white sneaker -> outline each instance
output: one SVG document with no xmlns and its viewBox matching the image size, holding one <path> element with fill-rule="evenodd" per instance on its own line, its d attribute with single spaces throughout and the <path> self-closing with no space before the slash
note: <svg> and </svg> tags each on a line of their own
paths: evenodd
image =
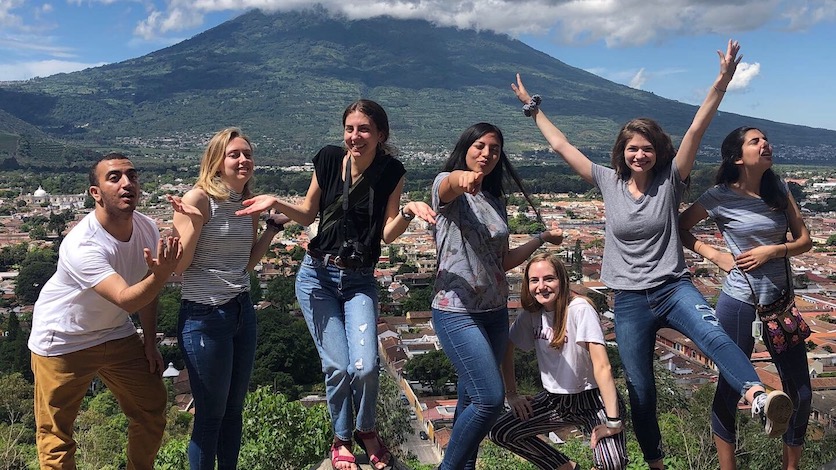
<svg viewBox="0 0 836 470">
<path fill-rule="evenodd" d="M 788 428 L 790 418 L 793 412 L 793 405 L 791 400 L 787 394 L 781 391 L 776 390 L 769 393 L 768 395 L 764 393 L 757 396 L 752 405 L 752 416 L 760 416 L 765 431 L 769 437 L 778 437 L 784 434 Z"/>
</svg>

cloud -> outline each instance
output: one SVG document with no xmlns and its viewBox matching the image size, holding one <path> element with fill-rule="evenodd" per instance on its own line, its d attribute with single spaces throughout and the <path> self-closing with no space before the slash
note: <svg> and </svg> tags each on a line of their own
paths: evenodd
<svg viewBox="0 0 836 470">
<path fill-rule="evenodd" d="M 801 2 L 788 9 L 783 15 L 788 21 L 787 29 L 791 31 L 807 30 L 814 25 L 821 22 L 831 22 L 836 20 L 836 2 L 829 0 L 807 0 Z"/>
<path fill-rule="evenodd" d="M 781 20 L 787 28 L 836 20 L 836 3 L 832 0 L 805 0 L 802 5 L 784 0 L 518 0 L 356 0 L 349 2 L 342 0 L 319 0 L 318 4 L 333 14 L 343 15 L 352 20 L 386 15 L 402 19 L 423 19 L 442 26 L 490 30 L 513 35 L 528 34 L 550 34 L 558 41 L 565 43 L 584 43 L 602 41 L 612 47 L 636 46 L 665 40 L 669 37 L 710 33 L 726 35 L 750 31 Z M 168 0 L 162 9 L 151 4 L 148 16 L 137 25 L 134 33 L 147 39 L 160 35 L 184 31 L 202 24 L 207 13 L 229 11 L 242 11 L 256 8 L 270 12 L 308 9 L 313 4 L 308 0 Z"/>
<path fill-rule="evenodd" d="M 642 89 L 642 87 L 647 80 L 647 75 L 644 68 L 641 68 L 632 78 L 629 83 L 629 87 L 636 89 Z"/>
<path fill-rule="evenodd" d="M 0 64 L 0 81 L 24 80 L 34 77 L 44 77 L 58 73 L 67 73 L 93 67 L 104 65 L 104 63 L 87 63 L 57 60 L 45 60 L 41 61 L 10 63 L 4 63 Z"/>
<path fill-rule="evenodd" d="M 23 35 L 10 35 L 0 36 L 0 50 L 8 50 L 22 56 L 34 53 L 45 54 L 52 57 L 65 59 L 77 56 L 70 48 L 52 45 L 53 38 L 37 35 L 21 34 Z"/>
<path fill-rule="evenodd" d="M 21 17 L 11 12 L 23 5 L 23 0 L 0 0 L 0 26 L 13 27 L 21 25 L 22 21 Z"/>
<path fill-rule="evenodd" d="M 733 91 L 739 91 L 747 89 L 754 78 L 760 74 L 760 63 L 751 63 L 741 62 L 737 68 L 734 76 L 728 87 L 728 90 Z"/>
</svg>

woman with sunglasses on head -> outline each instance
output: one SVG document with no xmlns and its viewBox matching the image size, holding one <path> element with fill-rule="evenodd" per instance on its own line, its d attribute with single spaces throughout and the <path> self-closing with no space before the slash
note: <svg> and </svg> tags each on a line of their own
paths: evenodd
<svg viewBox="0 0 836 470">
<path fill-rule="evenodd" d="M 722 161 L 717 171 L 714 185 L 680 215 L 679 223 L 683 245 L 712 262 L 728 273 L 716 306 L 716 315 L 721 325 L 747 356 L 751 356 L 754 347 L 755 333 L 751 327 L 756 320 L 756 304 L 769 305 L 791 291 L 792 278 L 788 257 L 810 251 L 812 241 L 799 209 L 787 185 L 771 168 L 773 164 L 773 149 L 764 133 L 755 127 L 741 127 L 728 134 L 721 146 Z M 782 468 L 796 470 L 799 466 L 811 408 L 812 392 L 808 367 L 805 341 L 801 337 L 797 345 L 773 344 L 769 334 L 764 334 L 764 339 L 782 382 L 783 389 L 793 401 L 792 415 L 785 429 L 775 429 L 774 433 L 783 434 Z M 712 410 L 712 429 L 722 470 L 735 470 L 736 416 L 740 395 L 722 376 L 716 390 Z M 714 220 L 731 252 L 723 252 L 696 239 L 689 230 L 695 225 L 708 217 Z M 792 235 L 792 240 L 786 240 L 788 230 Z"/>
</svg>

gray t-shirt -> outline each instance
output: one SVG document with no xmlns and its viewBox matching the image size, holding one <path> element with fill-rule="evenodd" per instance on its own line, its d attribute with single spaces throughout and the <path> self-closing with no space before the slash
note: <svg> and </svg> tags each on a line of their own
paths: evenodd
<svg viewBox="0 0 836 470">
<path fill-rule="evenodd" d="M 439 196 L 439 184 L 451 173 L 442 171 L 435 179 L 432 190 L 432 206 L 437 213 L 434 234 L 437 251 L 437 275 L 434 288 L 433 308 L 445 311 L 474 313 L 491 311 L 506 307 L 509 288 L 506 280 L 503 259 L 509 247 L 509 232 L 505 207 L 499 199 L 484 191 L 474 195 L 466 193 L 445 204 L 441 204 Z"/>
<path fill-rule="evenodd" d="M 627 290 L 639 290 L 652 288 L 684 275 L 687 271 L 678 230 L 678 209 L 685 186 L 680 177 L 674 160 L 669 169 L 657 172 L 644 195 L 637 199 L 632 196 L 625 181 L 618 178 L 615 170 L 592 163 L 592 178 L 602 193 L 605 209 L 605 242 L 601 278 L 603 283 L 612 289 Z"/>
<path fill-rule="evenodd" d="M 788 224 L 785 212 L 772 210 L 761 198 L 748 196 L 737 193 L 725 185 L 718 185 L 706 191 L 697 201 L 703 207 L 716 224 L 732 254 L 735 256 L 759 246 L 785 243 Z M 748 279 L 758 296 L 759 303 L 768 304 L 777 299 L 788 288 L 786 258 L 778 258 L 770 260 L 760 267 L 747 273 Z M 723 292 L 735 299 L 753 305 L 756 301 L 744 275 L 739 269 L 733 269 L 726 278 L 723 285 Z M 783 188 L 786 194 L 788 190 L 784 182 Z"/>
</svg>

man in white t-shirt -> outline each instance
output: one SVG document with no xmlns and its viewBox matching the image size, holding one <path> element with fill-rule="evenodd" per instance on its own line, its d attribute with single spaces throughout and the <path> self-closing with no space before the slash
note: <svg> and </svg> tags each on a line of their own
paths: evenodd
<svg viewBox="0 0 836 470">
<path fill-rule="evenodd" d="M 117 152 L 103 156 L 91 169 L 89 192 L 95 202 L 95 209 L 81 220 L 67 235 L 60 246 L 57 271 L 44 286 L 34 307 L 29 345 L 35 382 L 36 441 L 41 469 L 75 469 L 76 442 L 72 438 L 74 422 L 86 392 L 96 375 L 114 394 L 128 419 L 128 469 L 152 469 L 165 427 L 166 391 L 162 381 L 163 361 L 155 343 L 158 295 L 182 256 L 178 238 L 161 239 L 154 220 L 135 211 L 140 194 L 139 175 L 130 160 Z M 129 315 L 136 312 L 139 316 L 144 338 L 140 339 Z"/>
</svg>

